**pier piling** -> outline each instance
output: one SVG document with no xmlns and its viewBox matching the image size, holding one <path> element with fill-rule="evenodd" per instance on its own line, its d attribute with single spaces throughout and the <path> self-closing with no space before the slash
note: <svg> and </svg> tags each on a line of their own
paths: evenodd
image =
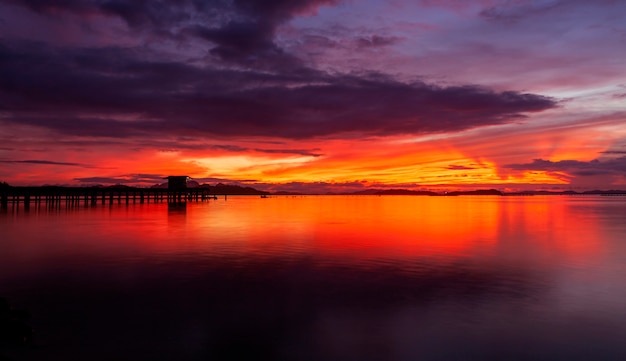
<svg viewBox="0 0 626 361">
<path fill-rule="evenodd" d="M 64 204 L 68 207 L 85 206 L 94 206 L 99 202 L 103 205 L 122 204 L 122 199 L 127 205 L 132 203 L 169 202 L 185 202 L 190 201 L 197 202 L 215 199 L 215 195 L 211 195 L 208 188 L 194 188 L 183 190 L 173 190 L 157 188 L 99 188 L 89 189 L 77 187 L 11 187 L 0 190 L 0 207 L 7 210 L 10 202 L 15 208 L 21 204 L 27 209 L 33 202 L 38 208 L 42 202 L 50 208 L 57 208 Z"/>
</svg>

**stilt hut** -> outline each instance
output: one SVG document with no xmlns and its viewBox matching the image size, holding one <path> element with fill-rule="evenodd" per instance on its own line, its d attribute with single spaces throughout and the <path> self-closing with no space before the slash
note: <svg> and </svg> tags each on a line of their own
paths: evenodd
<svg viewBox="0 0 626 361">
<path fill-rule="evenodd" d="M 168 189 L 171 191 L 185 191 L 187 188 L 187 181 L 191 178 L 188 176 L 169 176 L 166 178 L 168 181 Z"/>
</svg>

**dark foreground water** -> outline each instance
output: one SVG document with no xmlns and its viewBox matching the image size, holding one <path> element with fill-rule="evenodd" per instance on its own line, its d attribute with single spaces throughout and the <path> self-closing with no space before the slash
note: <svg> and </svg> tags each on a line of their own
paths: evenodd
<svg viewBox="0 0 626 361">
<path fill-rule="evenodd" d="M 324 196 L 320 197 L 236 197 L 174 207 L 166 204 L 122 205 L 49 209 L 11 209 L 0 213 L 0 294 L 15 308 L 29 310 L 35 332 L 32 346 L 23 347 L 1 342 L 0 360 L 344 360 L 626 360 L 626 197 L 414 197 Z"/>
</svg>

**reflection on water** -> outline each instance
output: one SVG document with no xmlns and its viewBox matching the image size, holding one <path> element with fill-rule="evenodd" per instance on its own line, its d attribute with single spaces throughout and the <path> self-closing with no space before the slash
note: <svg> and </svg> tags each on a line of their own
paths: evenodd
<svg viewBox="0 0 626 361">
<path fill-rule="evenodd" d="M 122 205 L 50 209 L 11 210 L 1 213 L 0 294 L 17 307 L 30 310 L 35 331 L 34 347 L 20 348 L 4 345 L 4 354 L 19 360 L 175 360 L 553 360 L 626 359 L 626 308 L 622 307 L 626 294 L 626 199 L 601 197 L 415 197 L 324 196 L 320 197 L 235 197 L 202 203 Z"/>
</svg>

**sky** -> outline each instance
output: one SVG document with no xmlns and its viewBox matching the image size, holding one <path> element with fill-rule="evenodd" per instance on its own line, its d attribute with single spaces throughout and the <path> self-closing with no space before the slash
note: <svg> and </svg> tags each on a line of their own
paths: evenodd
<svg viewBox="0 0 626 361">
<path fill-rule="evenodd" d="M 556 190 L 626 189 L 626 1 L 618 0 L 344 0 L 0 0 L 0 180 L 18 186 L 53 184 L 83 186 L 118 184 L 149 186 L 163 182 L 167 175 L 187 175 L 202 183 L 234 183 L 272 191 L 355 191 L 371 188 L 400 188 L 425 190 L 494 188 L 504 191 L 531 189 Z"/>
</svg>

